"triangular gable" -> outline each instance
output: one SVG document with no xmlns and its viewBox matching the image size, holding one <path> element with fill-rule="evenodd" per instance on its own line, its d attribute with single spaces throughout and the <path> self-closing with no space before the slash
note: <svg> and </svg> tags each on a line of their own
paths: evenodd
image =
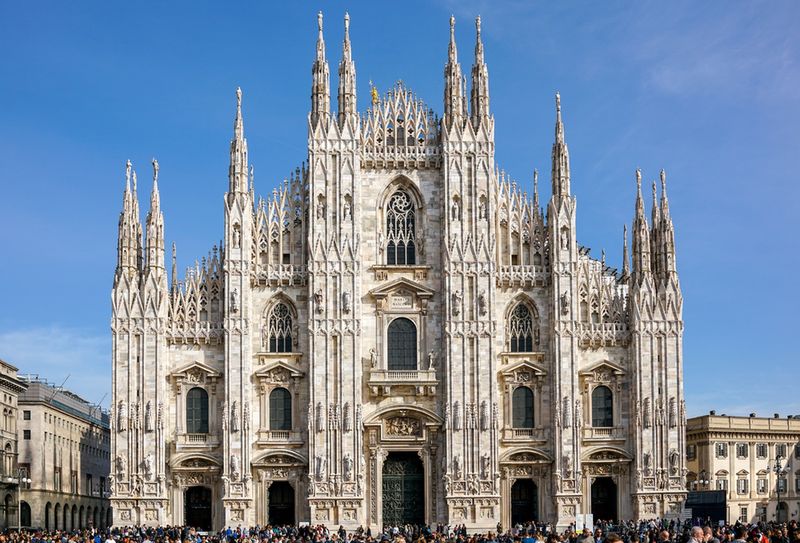
<svg viewBox="0 0 800 543">
<path fill-rule="evenodd" d="M 401 277 L 370 291 L 368 294 L 377 299 L 382 299 L 402 289 L 410 291 L 420 298 L 430 298 L 434 295 L 434 291 L 416 282 L 406 278 Z"/>
<path fill-rule="evenodd" d="M 194 373 L 200 373 L 212 378 L 220 377 L 221 373 L 205 363 L 198 361 L 194 361 L 170 373 L 173 378 L 178 377 L 184 377 Z"/>
<path fill-rule="evenodd" d="M 578 375 L 587 376 L 600 372 L 607 371 L 616 376 L 624 375 L 626 373 L 623 368 L 606 360 L 603 360 L 588 367 L 580 371 Z"/>
<path fill-rule="evenodd" d="M 520 371 L 530 371 L 534 376 L 539 377 L 546 375 L 547 373 L 545 369 L 536 365 L 529 360 L 523 360 L 507 368 L 503 369 L 500 373 L 502 377 L 513 377 Z"/>
<path fill-rule="evenodd" d="M 270 377 L 275 375 L 276 370 L 280 371 L 283 370 L 292 378 L 302 378 L 305 374 L 301 371 L 285 362 L 281 360 L 267 364 L 254 373 L 256 377 Z"/>
</svg>

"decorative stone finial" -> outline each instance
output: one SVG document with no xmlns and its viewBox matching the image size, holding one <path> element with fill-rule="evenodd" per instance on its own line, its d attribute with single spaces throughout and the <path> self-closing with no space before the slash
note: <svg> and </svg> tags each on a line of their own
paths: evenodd
<svg viewBox="0 0 800 543">
<path fill-rule="evenodd" d="M 641 178 L 642 180 L 641 170 L 642 169 L 638 168 L 636 170 L 636 180 L 638 189 L 641 190 Z"/>
<path fill-rule="evenodd" d="M 455 37 L 454 36 L 455 19 L 454 15 L 451 14 L 450 19 L 450 28 L 451 38 Z"/>
<path fill-rule="evenodd" d="M 126 185 L 127 189 L 130 189 L 131 174 L 132 168 L 132 164 L 129 158 L 126 163 Z"/>
<path fill-rule="evenodd" d="M 153 179 L 154 185 L 157 184 L 158 178 L 159 169 L 159 165 L 157 159 L 153 157 L 152 161 L 153 169 Z"/>
<path fill-rule="evenodd" d="M 660 169 L 660 179 L 662 187 L 662 191 L 664 191 L 666 186 L 666 173 L 664 169 Z"/>
<path fill-rule="evenodd" d="M 242 91 L 240 87 L 237 87 L 236 91 L 237 103 L 237 107 L 241 108 L 242 98 Z"/>
<path fill-rule="evenodd" d="M 478 39 L 480 39 L 481 29 L 481 18 L 482 17 L 478 16 L 476 18 L 476 31 Z"/>
<path fill-rule="evenodd" d="M 321 10 L 320 12 L 319 10 L 317 20 L 318 18 L 318 31 L 321 33 L 323 30 L 323 14 Z"/>
<path fill-rule="evenodd" d="M 556 101 L 557 112 L 560 113 L 561 111 L 560 93 L 557 91 L 555 95 Z"/>
<path fill-rule="evenodd" d="M 349 33 L 350 20 L 349 13 L 345 11 L 344 20 L 345 30 L 345 34 Z"/>
</svg>

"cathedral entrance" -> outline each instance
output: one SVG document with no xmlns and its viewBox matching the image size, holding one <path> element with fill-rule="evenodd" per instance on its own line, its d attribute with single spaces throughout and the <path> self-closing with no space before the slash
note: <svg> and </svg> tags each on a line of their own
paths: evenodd
<svg viewBox="0 0 800 543">
<path fill-rule="evenodd" d="M 293 488 L 288 481 L 276 481 L 269 486 L 268 495 L 268 523 L 271 525 L 291 525 L 295 524 L 295 493 Z"/>
<path fill-rule="evenodd" d="M 595 520 L 617 520 L 617 485 L 611 477 L 599 477 L 594 480 L 591 487 L 591 509 Z"/>
<path fill-rule="evenodd" d="M 511 487 L 511 521 L 512 525 L 523 524 L 538 520 L 538 488 L 535 482 L 530 479 L 517 479 Z"/>
<path fill-rule="evenodd" d="M 184 504 L 185 508 L 184 515 L 185 525 L 193 527 L 205 531 L 211 530 L 212 526 L 212 493 L 210 488 L 202 486 L 194 486 L 186 489 L 184 496 Z"/>
<path fill-rule="evenodd" d="M 424 525 L 425 490 L 424 485 L 424 468 L 421 460 L 416 452 L 390 452 L 383 464 L 382 481 L 383 522 L 384 526 L 398 526 L 406 524 Z"/>
</svg>

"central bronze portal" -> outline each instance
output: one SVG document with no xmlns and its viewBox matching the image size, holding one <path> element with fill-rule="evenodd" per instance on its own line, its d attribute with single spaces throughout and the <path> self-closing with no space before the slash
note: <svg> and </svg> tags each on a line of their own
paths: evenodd
<svg viewBox="0 0 800 543">
<path fill-rule="evenodd" d="M 424 524 L 424 508 L 425 504 L 424 489 L 424 470 L 422 462 L 416 452 L 390 452 L 383 465 L 382 478 L 383 526 L 399 526 L 407 524 L 412 524 L 420 525 Z"/>
</svg>

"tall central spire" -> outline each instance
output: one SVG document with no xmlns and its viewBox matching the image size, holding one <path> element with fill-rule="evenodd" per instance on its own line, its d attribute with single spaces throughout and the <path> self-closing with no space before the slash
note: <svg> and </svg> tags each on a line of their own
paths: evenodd
<svg viewBox="0 0 800 543">
<path fill-rule="evenodd" d="M 489 96 L 488 69 L 484 61 L 484 50 L 481 35 L 481 19 L 479 15 L 476 19 L 476 35 L 475 58 L 472 70 L 471 109 L 471 119 L 473 124 L 477 129 L 481 122 L 489 118 Z"/>
<path fill-rule="evenodd" d="M 339 76 L 338 91 L 338 118 L 340 126 L 344 124 L 347 118 L 356 116 L 357 111 L 356 96 L 356 73 L 352 55 L 349 32 L 350 20 L 349 14 L 345 12 L 344 23 L 344 30 L 343 53 L 338 72 Z"/>
<path fill-rule="evenodd" d="M 327 120 L 330 114 L 330 95 L 329 68 L 325 54 L 325 46 L 323 34 L 323 15 L 320 11 L 318 14 L 318 35 L 316 49 L 316 56 L 312 68 L 312 93 L 311 98 L 312 102 L 311 115 L 312 124 L 316 125 L 319 120 L 323 119 Z"/>
<path fill-rule="evenodd" d="M 247 142 L 244 136 L 242 109 L 242 93 L 241 88 L 237 88 L 236 93 L 237 103 L 237 107 L 234 125 L 234 135 L 231 141 L 230 154 L 229 179 L 229 193 L 239 192 L 248 193 L 248 171 Z"/>
<path fill-rule="evenodd" d="M 570 169 L 568 148 L 565 139 L 564 127 L 562 119 L 560 94 L 556 93 L 555 97 L 556 101 L 556 112 L 555 139 L 552 150 L 552 193 L 553 197 L 562 198 L 570 195 Z"/>
<path fill-rule="evenodd" d="M 455 17 L 451 15 L 450 20 L 450 37 L 448 49 L 448 61 L 445 67 L 444 73 L 445 79 L 444 102 L 444 117 L 445 125 L 450 127 L 455 119 L 462 118 L 464 107 L 462 91 L 462 74 L 460 65 L 457 58 L 457 48 L 455 38 Z"/>
</svg>

